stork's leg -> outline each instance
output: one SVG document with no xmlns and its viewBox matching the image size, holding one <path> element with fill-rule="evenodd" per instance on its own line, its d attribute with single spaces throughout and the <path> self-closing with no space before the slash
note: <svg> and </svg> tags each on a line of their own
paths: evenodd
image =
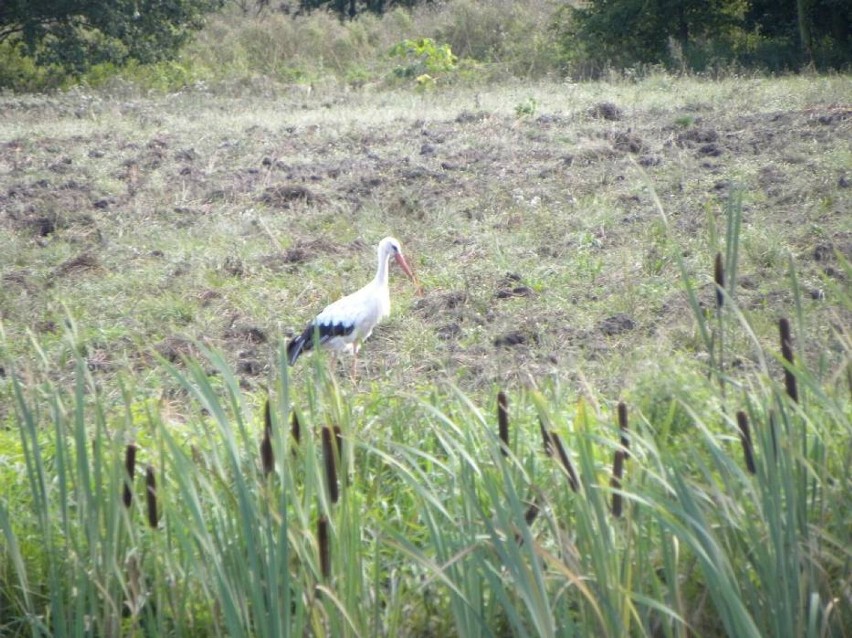
<svg viewBox="0 0 852 638">
<path fill-rule="evenodd" d="M 352 367 L 351 380 L 353 385 L 355 385 L 357 378 L 357 356 L 359 348 L 358 342 L 353 343 L 352 360 Z"/>
</svg>

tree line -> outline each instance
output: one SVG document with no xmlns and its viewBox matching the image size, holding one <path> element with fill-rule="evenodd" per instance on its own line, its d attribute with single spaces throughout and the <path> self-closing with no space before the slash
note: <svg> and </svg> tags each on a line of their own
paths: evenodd
<svg viewBox="0 0 852 638">
<path fill-rule="evenodd" d="M 557 39 L 565 69 L 587 69 L 590 74 L 604 68 L 623 68 L 643 64 L 660 64 L 699 70 L 715 63 L 732 63 L 775 70 L 796 70 L 807 67 L 847 69 L 852 61 L 852 3 L 847 0 L 587 0 L 563 4 L 554 14 L 551 35 Z M 96 64 L 106 62 L 119 66 L 132 61 L 145 64 L 174 58 L 193 32 L 203 27 L 205 16 L 232 3 L 247 13 L 281 12 L 294 15 L 328 10 L 343 20 L 353 20 L 363 13 L 381 14 L 398 7 L 411 8 L 437 2 L 427 0 L 120 0 L 0 0 L 0 46 L 31 59 L 35 65 L 57 68 L 70 75 L 79 74 Z"/>
</svg>

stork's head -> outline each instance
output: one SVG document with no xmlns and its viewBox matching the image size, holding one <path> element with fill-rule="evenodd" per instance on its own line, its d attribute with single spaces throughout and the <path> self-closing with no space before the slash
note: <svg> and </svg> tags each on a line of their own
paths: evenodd
<svg viewBox="0 0 852 638">
<path fill-rule="evenodd" d="M 403 255 L 399 241 L 392 237 L 386 237 L 379 242 L 378 251 L 380 260 L 386 261 L 392 257 L 405 273 L 408 278 L 419 288 L 419 284 L 416 278 Z"/>
</svg>

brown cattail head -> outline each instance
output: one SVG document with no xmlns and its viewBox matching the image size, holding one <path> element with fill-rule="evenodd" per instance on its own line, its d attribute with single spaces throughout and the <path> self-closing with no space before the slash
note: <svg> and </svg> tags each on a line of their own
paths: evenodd
<svg viewBox="0 0 852 638">
<path fill-rule="evenodd" d="M 296 444 L 300 443 L 300 435 L 301 433 L 300 422 L 297 414 L 294 410 L 291 417 L 291 434 Z"/>
<path fill-rule="evenodd" d="M 326 426 L 322 428 L 322 446 L 329 496 L 332 503 L 337 503 L 339 496 L 339 488 L 337 478 L 337 472 L 334 445 L 332 441 L 332 429 Z"/>
<path fill-rule="evenodd" d="M 499 437 L 501 441 L 501 451 L 504 456 L 508 456 L 509 436 L 508 411 L 508 400 L 506 395 L 503 391 L 499 391 L 497 397 L 497 406 L 498 428 Z"/>
<path fill-rule="evenodd" d="M 610 484 L 612 488 L 616 490 L 620 489 L 623 473 L 624 451 L 620 449 L 615 451 L 613 467 L 613 473 Z M 614 517 L 619 518 L 622 513 L 622 497 L 620 493 L 613 492 L 612 511 Z"/>
<path fill-rule="evenodd" d="M 543 442 L 544 451 L 547 456 L 551 457 L 553 454 L 553 444 L 550 432 L 548 430 L 545 426 L 543 420 L 539 417 L 540 430 Z"/>
<path fill-rule="evenodd" d="M 266 477 L 274 471 L 274 455 L 271 437 L 271 431 L 269 428 L 265 428 L 263 437 L 260 446 L 260 452 L 263 472 Z"/>
<path fill-rule="evenodd" d="M 149 526 L 153 529 L 158 529 L 158 522 L 157 491 L 155 474 L 153 466 L 149 465 L 146 468 L 146 486 L 147 508 L 147 515 Z"/>
<path fill-rule="evenodd" d="M 260 447 L 260 451 L 263 471 L 264 475 L 268 475 L 274 471 L 274 455 L 272 443 L 272 424 L 271 403 L 269 397 L 266 398 L 264 409 L 264 432 Z"/>
<path fill-rule="evenodd" d="M 539 514 L 540 510 L 536 498 L 529 505 L 524 514 L 524 519 L 527 526 L 531 526 Z M 524 541 L 521 532 L 515 532 L 515 542 L 522 546 Z"/>
<path fill-rule="evenodd" d="M 617 407 L 618 421 L 621 434 L 621 444 L 625 460 L 630 458 L 629 449 L 628 422 L 627 407 L 622 400 Z"/>
<path fill-rule="evenodd" d="M 130 507 L 132 503 L 132 487 L 135 471 L 137 446 L 133 444 L 128 444 L 126 448 L 125 457 L 125 462 L 126 478 L 123 493 L 123 502 L 126 508 Z"/>
<path fill-rule="evenodd" d="M 524 518 L 527 525 L 532 525 L 535 520 L 539 514 L 540 510 L 536 500 L 534 500 L 529 506 L 525 513 Z"/>
<path fill-rule="evenodd" d="M 320 565 L 322 577 L 327 581 L 330 577 L 331 573 L 330 552 L 330 545 L 328 529 L 328 521 L 325 515 L 319 517 L 317 527 Z"/>
<path fill-rule="evenodd" d="M 559 458 L 567 474 L 569 485 L 574 492 L 577 492 L 579 488 L 579 481 L 575 470 L 563 446 L 560 438 L 558 434 L 552 431 L 549 434 L 551 440 Z"/>
<path fill-rule="evenodd" d="M 786 362 L 792 367 L 794 361 L 790 323 L 787 318 L 781 318 L 779 322 L 782 355 Z M 797 379 L 791 370 L 785 367 L 785 384 L 787 393 L 793 401 L 798 402 Z"/>
<path fill-rule="evenodd" d="M 755 466 L 750 428 L 747 416 L 744 411 L 738 411 L 736 414 L 737 421 L 740 432 L 740 436 L 743 449 L 746 467 L 750 473 L 755 474 L 756 470 Z"/>
<path fill-rule="evenodd" d="M 620 449 L 615 452 L 614 456 L 613 471 L 613 476 L 620 482 L 623 476 L 624 458 L 624 451 Z"/>
<path fill-rule="evenodd" d="M 524 521 L 528 527 L 532 525 L 538 517 L 539 509 L 538 504 L 534 498 L 532 503 L 529 504 L 529 505 L 524 513 Z M 515 542 L 519 545 L 524 545 L 524 536 L 519 532 L 515 532 Z"/>
<path fill-rule="evenodd" d="M 725 282 L 723 257 L 721 253 L 717 252 L 715 259 L 714 275 L 714 279 L 716 287 L 716 305 L 717 309 L 721 309 L 724 302 L 724 292 Z"/>
</svg>

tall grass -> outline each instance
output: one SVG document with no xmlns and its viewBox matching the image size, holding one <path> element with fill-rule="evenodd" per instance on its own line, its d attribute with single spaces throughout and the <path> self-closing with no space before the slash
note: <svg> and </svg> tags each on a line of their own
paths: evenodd
<svg viewBox="0 0 852 638">
<path fill-rule="evenodd" d="M 850 361 L 849 335 L 838 328 L 846 348 L 841 368 L 821 377 L 779 344 L 751 343 L 764 367 L 759 374 L 739 377 L 726 365 L 728 349 L 712 351 L 710 398 L 684 391 L 675 398 L 691 422 L 687 438 L 662 437 L 664 426 L 627 403 L 611 406 L 601 397 L 578 399 L 562 388 L 545 386 L 501 393 L 498 413 L 482 410 L 449 383 L 425 397 L 352 396 L 315 357 L 304 386 L 291 387 L 284 353 L 279 354 L 269 397 L 247 395 L 219 353 L 203 350 L 204 364 L 191 360 L 168 369 L 193 406 L 183 420 L 170 419 L 153 402 L 140 405 L 129 380 L 116 400 L 95 382 L 77 353 L 73 388 L 58 387 L 46 373 L 7 368 L 3 390 L 15 406 L 5 455 L 22 470 L 1 472 L 0 625 L 3 635 L 352 636 L 431 634 L 469 636 L 703 635 L 848 636 L 850 569 L 850 393 L 843 383 Z M 721 342 L 715 335 L 750 334 L 748 318 L 725 283 L 714 315 L 696 312 L 696 324 L 710 350 Z M 727 246 L 724 273 L 736 273 L 736 246 Z M 127 444 L 146 473 L 128 471 Z M 748 424 L 751 467 L 744 461 L 744 422 Z M 789 393 L 784 371 L 796 379 L 797 401 Z M 731 219 L 726 242 L 737 242 L 737 219 Z M 708 263 L 707 280 L 723 283 Z M 694 276 L 682 265 L 687 291 Z M 670 370 L 674 376 L 696 374 L 686 368 Z M 789 334 L 787 347 L 808 335 Z"/>
</svg>

